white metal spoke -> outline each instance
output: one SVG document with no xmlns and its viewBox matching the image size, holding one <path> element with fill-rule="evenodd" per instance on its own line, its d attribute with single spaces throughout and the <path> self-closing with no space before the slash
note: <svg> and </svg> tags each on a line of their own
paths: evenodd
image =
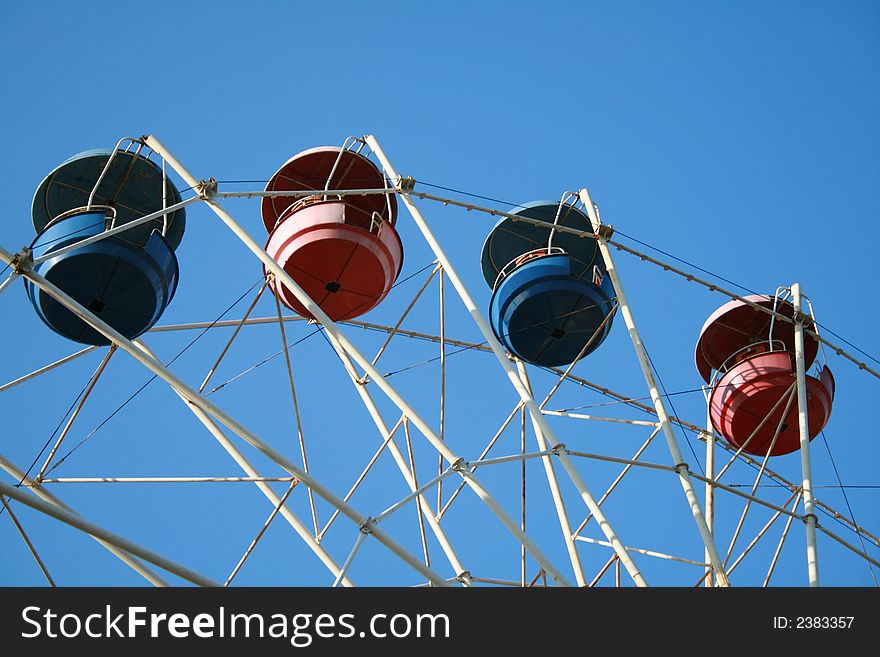
<svg viewBox="0 0 880 657">
<path fill-rule="evenodd" d="M 331 587 L 338 587 L 344 577 L 352 564 L 357 553 L 367 536 L 367 533 L 363 531 L 359 531 L 355 542 L 341 569 L 339 574 L 333 583 Z"/>
<path fill-rule="evenodd" d="M 563 417 L 586 420 L 607 422 L 612 423 L 628 424 L 636 426 L 658 426 L 659 422 L 633 420 L 598 416 L 585 414 L 574 413 L 566 411 L 543 410 L 542 413 L 545 415 Z"/>
<path fill-rule="evenodd" d="M 305 190 L 271 190 L 273 191 L 261 190 L 228 192 L 216 191 L 216 198 L 298 198 L 312 196 L 319 190 L 313 188 Z M 342 197 L 351 196 L 366 196 L 386 193 L 390 190 L 384 188 L 368 189 L 340 189 L 320 190 L 321 194 L 325 196 L 338 196 Z"/>
<path fill-rule="evenodd" d="M 439 430 L 439 437 L 440 441 L 445 441 L 446 411 L 446 361 L 445 294 L 444 273 L 441 265 L 437 264 L 440 271 L 439 282 L 439 311 L 440 385 Z M 439 515 L 443 505 L 442 480 L 437 487 L 437 514 Z M 438 453 L 438 473 L 443 471 L 443 456 Z"/>
<path fill-rule="evenodd" d="M 579 191 L 579 195 L 592 224 L 599 248 L 606 266 L 607 274 L 611 277 L 623 318 L 627 328 L 660 422 L 674 465 L 678 472 L 681 485 L 701 537 L 709 554 L 711 563 L 716 572 L 719 585 L 724 586 L 729 585 L 721 563 L 721 558 L 707 524 L 699 501 L 687 471 L 685 463 L 670 423 L 664 399 L 660 394 L 642 341 L 635 325 L 635 321 L 609 248 L 605 239 L 602 235 L 603 229 L 588 191 L 584 188 Z"/>
<path fill-rule="evenodd" d="M 112 344 L 107 353 L 90 379 L 88 384 L 75 408 L 35 478 L 36 482 L 41 482 L 46 472 L 48 467 L 60 446 L 72 427 L 74 422 L 87 401 L 98 381 L 116 350 L 116 346 Z"/>
<path fill-rule="evenodd" d="M 498 586 L 502 586 L 519 588 L 522 586 L 520 582 L 509 580 L 496 578 L 482 577 L 478 577 L 474 576 L 472 579 L 474 582 L 490 584 Z"/>
<path fill-rule="evenodd" d="M 802 306 L 802 298 L 799 283 L 794 283 L 791 288 L 795 318 L 794 331 L 798 416 L 801 461 L 803 478 L 802 495 L 806 525 L 807 561 L 810 587 L 819 587 L 818 553 L 816 537 L 817 519 L 814 511 L 808 418 L 804 346 L 804 332 Z"/>
<path fill-rule="evenodd" d="M 49 478 L 41 480 L 41 484 L 56 484 L 83 483 L 87 484 L 104 483 L 134 483 L 139 484 L 150 483 L 240 483 L 275 482 L 289 482 L 294 479 L 290 477 L 237 477 L 211 476 L 199 477 L 83 477 Z"/>
<path fill-rule="evenodd" d="M 521 530 L 525 533 L 527 520 L 526 507 L 527 494 L 526 471 L 526 418 L 525 407 L 523 406 L 520 413 L 521 417 L 521 486 Z M 526 572 L 526 552 L 524 546 L 520 546 L 521 572 L 521 581 L 523 586 L 525 586 Z"/>
<path fill-rule="evenodd" d="M 536 458 L 547 457 L 556 453 L 552 450 L 543 450 L 538 452 L 522 453 L 484 459 L 467 463 L 471 472 L 479 466 L 494 465 L 514 462 L 518 462 Z"/>
<path fill-rule="evenodd" d="M 431 487 L 427 486 L 423 489 L 419 487 L 408 422 L 404 421 L 404 430 L 409 460 L 409 466 L 412 472 L 413 480 L 413 484 L 417 489 L 409 496 L 416 500 L 416 509 L 425 563 L 429 568 L 431 564 L 425 529 L 421 499 L 422 493 Z M 447 474 L 453 474 L 454 471 L 450 468 L 447 473 L 441 471 L 438 475 L 436 482 L 438 489 L 442 483 L 442 475 Z M 429 482 L 430 486 L 435 482 Z"/>
<path fill-rule="evenodd" d="M 635 466 L 642 468 L 654 469 L 678 474 L 675 466 L 671 466 L 645 461 L 640 461 L 633 459 L 628 459 L 601 454 L 585 452 L 577 450 L 567 450 L 568 454 L 572 456 L 580 457 Z"/>
<path fill-rule="evenodd" d="M 653 557 L 680 562 L 701 567 L 705 567 L 706 563 L 651 550 L 641 548 L 629 547 L 628 545 L 627 550 L 640 554 Z M 607 547 L 613 547 L 609 542 L 582 536 L 577 536 L 575 540 Z"/>
<path fill-rule="evenodd" d="M 706 400 L 706 430 L 705 437 L 706 447 L 705 470 L 706 477 L 711 480 L 715 480 L 715 435 L 711 415 L 710 398 L 707 387 L 703 387 L 703 393 Z M 707 526 L 712 534 L 715 535 L 715 489 L 710 483 L 705 483 L 705 514 Z M 706 570 L 704 579 L 706 587 L 714 587 L 714 572 L 710 563 Z M 704 561 L 709 562 L 709 551 L 704 546 Z"/>
<path fill-rule="evenodd" d="M 445 470 L 438 475 L 419 487 L 403 498 L 402 498 L 380 513 L 372 517 L 373 521 L 378 523 L 410 502 L 414 500 L 422 499 L 422 495 L 427 491 L 439 484 L 439 482 L 457 472 L 450 467 Z"/>
<path fill-rule="evenodd" d="M 586 586 L 586 581 L 582 564 L 573 537 L 578 532 L 572 532 L 570 522 L 552 460 L 548 453 L 541 458 L 547 480 L 549 486 L 565 544 L 578 586 Z M 539 450 L 547 452 L 547 443 L 539 427 L 534 423 L 533 430 Z M 531 392 L 531 387 L 526 370 L 521 362 L 517 361 L 517 367 L 525 385 Z M 525 448 L 523 444 L 523 468 L 525 464 Z M 523 416 L 525 420 L 525 406 L 521 405 Z M 523 570 L 523 584 L 525 579 Z M 601 504 L 600 500 L 597 504 Z"/>
<path fill-rule="evenodd" d="M 306 473 L 310 472 L 301 418 L 290 356 L 278 293 L 274 297 L 278 318 L 278 323 L 289 383 L 294 413 L 297 436 L 304 469 Z M 319 532 L 316 506 L 313 492 L 309 487 L 308 496 L 315 536 L 317 537 Z"/>
<path fill-rule="evenodd" d="M 99 348 L 96 346 L 89 346 L 74 353 L 58 360 L 48 365 L 42 367 L 26 375 L 20 377 L 5 384 L 0 387 L 0 392 L 4 392 L 14 387 L 72 361 Z"/>
<path fill-rule="evenodd" d="M 627 463 L 636 466 L 679 474 L 675 467 L 655 463 L 625 459 L 598 454 L 567 450 L 569 455 L 611 462 L 622 463 Z M 690 472 L 691 477 L 731 493 L 737 496 L 754 502 L 771 509 L 779 511 L 780 507 L 768 501 L 750 494 L 741 491 L 731 486 L 721 483 L 716 480 L 711 480 L 696 473 Z M 786 514 L 791 513 L 783 509 L 782 512 Z M 800 518 L 803 517 L 793 514 Z M 823 531 L 827 532 L 823 527 Z"/>
<path fill-rule="evenodd" d="M 0 294 L 6 289 L 11 286 L 12 283 L 17 279 L 19 275 L 17 272 L 13 271 L 9 275 L 0 285 Z"/>
<path fill-rule="evenodd" d="M 710 483 L 717 488 L 721 489 L 747 500 L 750 500 L 765 507 L 775 510 L 781 510 L 779 506 L 759 497 L 741 491 L 731 486 L 721 483 L 716 480 L 711 480 L 696 473 L 690 472 L 691 476 L 695 479 L 705 482 Z M 782 509 L 782 512 L 787 515 L 791 515 L 789 511 Z M 800 515 L 795 514 L 798 518 L 803 519 Z"/>
</svg>

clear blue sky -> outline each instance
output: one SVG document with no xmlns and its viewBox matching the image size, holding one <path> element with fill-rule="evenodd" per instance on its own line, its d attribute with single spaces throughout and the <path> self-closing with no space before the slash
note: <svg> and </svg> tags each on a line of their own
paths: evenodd
<svg viewBox="0 0 880 657">
<path fill-rule="evenodd" d="M 122 136 L 154 133 L 200 178 L 265 181 L 290 155 L 312 146 L 340 144 L 347 135 L 375 134 L 400 172 L 424 181 L 515 203 L 559 196 L 566 190 L 589 187 L 606 220 L 622 232 L 763 293 L 800 280 L 819 321 L 874 356 L 878 356 L 876 303 L 880 154 L 880 7 L 874 2 L 469 2 L 426 3 L 372 2 L 0 3 L 0 66 L 4 155 L 0 166 L 7 202 L 0 243 L 12 251 L 33 240 L 29 205 L 38 182 L 62 160 L 85 149 L 111 146 Z M 250 484 L 56 484 L 51 490 L 89 519 L 222 581 L 259 530 L 272 507 Z M 154 381 L 52 472 L 59 477 L 240 475 L 234 463 L 164 384 Z M 291 351 L 312 471 L 321 481 L 343 495 L 381 441 L 327 342 L 314 334 Z M 880 381 L 829 354 L 839 388 L 830 424 L 812 449 L 818 499 L 849 515 L 835 465 L 858 523 L 880 535 L 876 465 L 880 457 L 873 418 Z M 615 255 L 645 342 L 669 393 L 699 388 L 692 348 L 704 319 L 726 299 L 624 254 Z M 259 280 L 262 268 L 205 207 L 192 207 L 180 255 L 181 287 L 160 324 L 214 320 Z M 626 544 L 702 560 L 702 547 L 675 477 L 649 471 L 630 474 L 606 504 L 609 517 Z M 32 463 L 101 358 L 93 354 L 0 395 L 0 453 L 25 468 Z M 457 453 L 474 459 L 517 401 L 492 354 L 469 351 L 449 356 L 446 439 Z M 59 585 L 142 584 L 142 579 L 77 531 L 15 504 L 16 513 Z M 269 443 L 299 462 L 284 360 L 277 357 L 211 396 Z M 475 496 L 466 490 L 443 521 L 469 570 L 479 576 L 519 580 L 519 549 Z M 5 382 L 78 349 L 41 325 L 18 284 L 0 295 L 0 379 Z M 242 585 L 328 585 L 333 578 L 279 517 L 234 581 Z M 489 293 L 479 272 L 479 252 L 492 218 L 424 202 L 420 207 L 480 306 L 488 307 Z M 72 449 L 150 377 L 130 356 L 117 354 L 58 454 Z M 622 322 L 618 320 L 607 342 L 574 369 L 576 374 L 635 398 L 647 394 Z M 570 579 L 571 574 L 540 462 L 528 465 L 527 530 Z M 559 419 L 552 424 L 569 448 L 629 457 L 647 436 L 644 430 Z M 40 585 L 45 581 L 5 512 L 0 519 L 0 585 Z M 277 325 L 246 328 L 215 376 L 219 384 L 279 350 Z M 386 453 L 351 502 L 364 513 L 376 514 L 406 493 L 402 478 Z M 433 362 L 388 378 L 431 423 L 438 425 L 439 366 Z M 350 573 L 359 584 L 413 584 L 419 577 L 369 540 Z M 873 586 L 866 563 L 820 534 L 820 565 L 824 584 Z M 172 367 L 197 386 L 230 334 L 226 329 L 206 333 Z M 807 583 L 803 526 L 795 522 L 773 582 L 790 586 Z M 733 575 L 734 583 L 760 586 L 782 528 L 779 520 Z M 485 483 L 519 520 L 519 465 L 485 468 Z M 399 339 L 378 364 L 387 373 L 437 356 L 438 346 Z M 696 581 L 700 568 L 636 556 L 651 584 L 688 584 Z M 402 284 L 364 320 L 393 325 L 424 279 L 427 271 Z M 399 224 L 407 255 L 401 279 L 417 272 L 434 258 L 404 211 Z M 419 556 L 422 548 L 412 504 L 386 522 L 392 535 Z M 479 333 L 447 285 L 447 334 L 480 342 Z M 438 287 L 433 283 L 404 326 L 436 333 Z M 742 499 L 718 494 L 719 544 L 724 552 L 743 507 Z M 357 534 L 351 523 L 339 520 L 328 533 L 324 545 L 342 563 Z M 603 404 L 608 398 L 567 383 L 548 408 Z M 197 336 L 194 332 L 148 335 L 146 341 L 167 361 Z M 228 206 L 257 241 L 265 239 L 257 202 L 241 200 Z M 579 465 L 596 497 L 614 480 L 618 468 L 591 461 Z M 676 413 L 696 423 L 705 422 L 705 406 L 698 392 L 672 396 Z M 420 481 L 437 472 L 436 455 L 412 432 Z M 580 554 L 591 578 L 612 552 L 582 542 Z M 768 519 L 769 511 L 752 508 L 735 557 Z M 793 482 L 801 476 L 797 454 L 773 460 L 770 467 Z M 346 328 L 355 343 L 373 355 L 383 336 Z M 492 454 L 519 451 L 519 418 Z M 575 526 L 584 518 L 583 507 L 567 480 L 563 490 Z M 291 508 L 310 524 L 307 492 L 303 486 L 291 495 Z M 431 564 L 444 576 L 455 575 L 431 538 Z M 643 458 L 668 465 L 669 452 L 659 438 Z M 737 466 L 723 481 L 751 485 L 755 471 Z M 824 514 L 819 521 L 855 545 L 859 537 Z M 683 452 L 703 457 L 703 443 L 679 431 Z M 611 405 L 591 412 L 642 419 L 633 410 Z M 281 471 L 244 445 L 264 475 Z M 307 336 L 312 326 L 288 324 L 289 342 Z M 761 487 L 762 498 L 781 504 L 788 495 Z M 271 317 L 275 306 L 267 294 L 255 314 Z M 390 426 L 400 415 L 383 399 L 380 405 Z M 532 380 L 544 392 L 553 380 L 538 370 Z M 226 316 L 240 318 L 252 293 Z M 332 511 L 318 502 L 321 525 Z M 256 184 L 228 184 L 225 189 L 262 188 Z M 601 537 L 593 522 L 584 535 Z"/>
</svg>

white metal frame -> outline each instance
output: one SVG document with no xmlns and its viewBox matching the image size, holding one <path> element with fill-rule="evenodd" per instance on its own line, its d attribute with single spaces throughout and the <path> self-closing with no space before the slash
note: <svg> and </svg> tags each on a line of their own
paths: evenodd
<svg viewBox="0 0 880 657">
<path fill-rule="evenodd" d="M 433 200 L 538 224 L 545 223 L 415 191 L 396 172 L 373 135 L 361 140 L 375 155 L 394 188 L 328 191 L 340 195 L 396 192 L 438 260 L 435 268 L 394 328 L 358 321 L 334 323 L 241 227 L 217 199 L 304 195 L 312 192 L 219 192 L 214 181 L 197 181 L 153 135 L 143 141 L 196 191 L 197 195 L 133 222 L 64 248 L 69 251 L 110 236 L 202 200 L 279 281 L 317 318 L 378 431 L 382 445 L 345 500 L 339 498 L 307 471 L 274 450 L 200 393 L 243 326 L 277 322 L 283 334 L 284 322 L 302 319 L 281 314 L 273 318 L 250 318 L 259 294 L 241 320 L 154 327 L 153 332 L 234 325 L 236 330 L 198 392 L 168 370 L 141 340 L 130 342 L 32 270 L 35 264 L 24 254 L 14 255 L 0 247 L 0 261 L 13 267 L 1 290 L 22 275 L 73 312 L 167 383 L 245 472 L 245 477 L 75 477 L 42 480 L 57 445 L 35 480 L 25 479 L 38 498 L 0 482 L 0 493 L 84 530 L 156 586 L 168 583 L 139 561 L 138 557 L 198 584 L 213 585 L 217 583 L 79 518 L 45 490 L 45 484 L 95 482 L 230 481 L 255 483 L 273 505 L 273 512 L 226 582 L 230 583 L 276 514 L 283 516 L 334 577 L 334 585 L 354 585 L 347 574 L 364 540 L 371 535 L 433 585 L 484 583 L 525 586 L 526 551 L 541 567 L 529 586 L 546 574 L 558 584 L 567 585 L 569 581 L 525 531 L 525 505 L 518 524 L 473 473 L 479 467 L 541 458 L 577 586 L 595 585 L 614 563 L 619 586 L 621 563 L 637 586 L 648 585 L 629 552 L 700 566 L 706 585 L 728 586 L 728 572 L 734 569 L 781 514 L 789 517 L 764 583 L 768 584 L 792 520 L 798 516 L 806 525 L 810 585 L 818 585 L 817 529 L 877 566 L 878 562 L 817 523 L 815 508 L 830 509 L 813 498 L 807 421 L 803 342 L 808 333 L 875 376 L 880 374 L 804 327 L 799 285 L 794 285 L 797 386 L 803 482 L 799 487 L 786 482 L 796 503 L 803 496 L 803 516 L 755 497 L 758 482 L 765 475 L 778 482 L 782 479 L 763 464 L 750 495 L 718 482 L 726 469 L 715 475 L 715 437 L 710 422 L 705 430 L 690 425 L 706 443 L 706 477 L 693 474 L 684 461 L 671 423 L 687 424 L 669 414 L 657 385 L 609 247 L 613 245 L 733 298 L 737 296 L 610 240 L 586 188 L 577 194 L 592 223 L 592 233 L 559 226 L 559 232 L 573 232 L 596 241 L 617 292 L 617 300 L 653 403 L 649 406 L 618 398 L 657 417 L 656 421 L 631 420 L 544 409 L 545 404 L 566 377 L 605 392 L 610 392 L 571 374 L 572 364 L 540 405 L 536 402 L 525 365 L 507 356 L 417 207 L 415 198 Z M 624 547 L 601 506 L 627 472 L 635 466 L 670 472 L 678 478 L 705 548 L 702 562 L 647 549 Z M 449 448 L 444 438 L 445 363 L 447 345 L 463 345 L 483 351 L 492 351 L 521 401 L 479 458 L 469 462 Z M 463 485 L 471 488 L 523 547 L 520 583 L 472 574 L 463 565 L 439 521 Z M 438 433 L 416 413 L 401 394 L 374 366 L 395 335 L 439 342 L 441 364 L 440 429 Z M 631 460 L 567 449 L 547 421 L 548 416 L 621 423 L 654 428 L 652 435 Z M 713 532 L 715 490 L 723 490 L 747 499 L 747 507 L 754 501 L 776 512 L 728 570 L 720 557 Z M 346 501 L 377 457 L 387 447 L 411 492 L 376 516 L 364 516 Z M 447 277 L 485 339 L 484 345 L 448 338 L 445 333 L 443 282 Z M 378 527 L 380 521 L 412 501 L 417 508 L 425 559 L 419 559 Z M 400 329 L 403 320 L 437 272 L 440 286 L 440 336 Z M 331 504 L 337 511 L 320 533 L 312 503 L 314 535 L 285 504 L 298 482 Z M 487 453 L 518 411 L 524 420 L 527 409 L 539 451 L 527 454 L 524 441 L 520 454 L 490 458 Z M 623 472 L 597 502 L 573 460 L 591 458 L 624 464 Z M 341 567 L 319 541 L 338 514 L 346 515 L 359 529 L 357 540 Z M 412 423 L 442 458 L 438 475 L 420 486 L 416 475 L 408 424 Z M 261 476 L 216 423 L 220 422 L 291 474 L 289 478 Z M 386 331 L 389 336 L 373 360 L 367 359 L 341 331 L 339 324 Z M 558 460 L 590 514 L 574 532 L 552 461 Z M 608 546 L 615 552 L 589 583 L 575 542 Z M 638 460 L 654 436 L 662 430 L 674 465 L 668 466 Z M 425 522 L 440 545 L 455 576 L 445 578 L 430 567 Z M 403 414 L 394 429 L 389 430 L 366 384 L 377 386 Z M 88 347 L 0 386 L 0 393 L 95 350 Z M 463 482 L 442 508 L 442 480 L 457 473 Z M 602 542 L 579 534 L 591 518 L 595 518 L 608 540 Z M 406 432 L 408 460 L 393 438 L 401 424 Z M 705 481 L 705 516 L 691 479 Z M 273 481 L 288 481 L 291 486 L 282 498 L 268 484 Z M 16 478 L 24 474 L 0 456 L 0 466 Z M 437 487 L 437 514 L 432 513 L 426 493 Z M 728 560 L 740 529 L 736 529 L 728 551 Z M 738 451 L 732 459 L 752 460 Z M 778 320 L 793 321 L 770 310 Z M 523 505 L 526 492 L 523 468 Z M 879 546 L 880 540 L 867 534 Z"/>
</svg>

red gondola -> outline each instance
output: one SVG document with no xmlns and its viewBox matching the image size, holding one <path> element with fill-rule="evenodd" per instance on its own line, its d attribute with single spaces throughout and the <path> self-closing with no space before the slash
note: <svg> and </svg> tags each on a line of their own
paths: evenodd
<svg viewBox="0 0 880 657">
<path fill-rule="evenodd" d="M 796 451 L 800 446 L 797 402 L 795 389 L 794 334 L 793 324 L 783 321 L 771 321 L 773 317 L 740 300 L 735 300 L 726 304 L 713 313 L 703 326 L 696 348 L 696 366 L 702 377 L 711 386 L 710 414 L 714 428 L 734 447 L 750 454 L 778 456 Z M 816 376 L 806 375 L 808 428 L 810 441 L 824 428 L 830 417 L 834 392 L 834 379 L 829 367 L 820 367 Z M 764 295 L 753 295 L 745 299 L 789 317 L 794 315 L 793 305 Z M 804 351 L 805 367 L 809 368 L 815 360 L 818 350 L 818 340 L 806 334 Z M 815 330 L 812 318 L 805 321 L 805 330 Z"/>
<path fill-rule="evenodd" d="M 321 147 L 305 151 L 288 160 L 273 176 L 267 186 L 266 191 L 313 191 L 314 194 L 298 197 L 264 197 L 262 205 L 262 217 L 270 236 L 265 249 L 334 322 L 354 318 L 377 306 L 385 297 L 399 275 L 403 259 L 402 243 L 394 227 L 397 211 L 395 194 L 378 192 L 364 195 L 339 195 L 331 192 L 355 189 L 384 189 L 384 177 L 374 163 L 355 151 L 337 147 Z M 273 291 L 284 305 L 304 317 L 313 317 L 288 288 L 269 281 Z"/>
</svg>

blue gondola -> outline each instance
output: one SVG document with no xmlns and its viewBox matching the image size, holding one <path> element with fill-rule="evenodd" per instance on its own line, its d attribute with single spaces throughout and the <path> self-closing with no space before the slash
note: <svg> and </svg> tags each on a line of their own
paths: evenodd
<svg viewBox="0 0 880 657">
<path fill-rule="evenodd" d="M 505 217 L 496 225 L 484 244 L 482 255 L 482 268 L 485 279 L 493 290 L 490 306 L 490 323 L 494 333 L 510 352 L 526 362 L 547 366 L 565 365 L 594 351 L 610 333 L 614 291 L 595 241 Z M 582 230 L 590 230 L 589 218 L 574 207 L 549 201 L 536 201 L 513 209 L 509 213 Z"/>
<path fill-rule="evenodd" d="M 179 277 L 178 263 L 174 251 L 184 234 L 185 216 L 182 208 L 164 218 L 160 218 L 119 234 L 47 259 L 36 265 L 35 270 L 127 338 L 134 339 L 155 325 L 174 295 Z M 154 162 L 134 152 L 97 150 L 82 153 L 64 162 L 44 179 L 35 194 L 32 214 L 37 236 L 31 246 L 34 260 L 58 252 L 71 244 L 163 209 L 163 203 L 171 205 L 180 201 L 180 194 L 169 181 L 163 181 L 162 172 Z M 25 282 L 28 296 L 40 319 L 54 331 L 71 340 L 85 344 L 104 345 L 110 343 L 105 337 L 33 284 Z"/>
</svg>

